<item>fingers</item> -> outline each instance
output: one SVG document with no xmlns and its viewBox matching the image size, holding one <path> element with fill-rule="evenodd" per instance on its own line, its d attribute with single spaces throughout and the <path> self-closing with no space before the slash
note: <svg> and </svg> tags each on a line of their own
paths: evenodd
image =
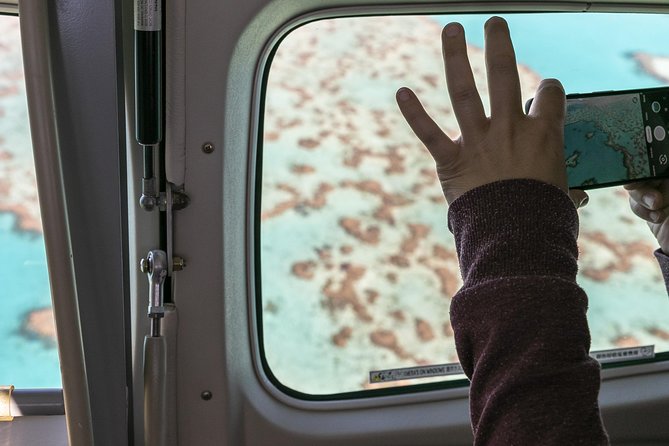
<svg viewBox="0 0 669 446">
<path fill-rule="evenodd" d="M 440 128 L 431 118 L 425 110 L 415 94 L 409 89 L 404 87 L 399 89 L 396 95 L 396 99 L 399 107 L 402 114 L 413 131 L 426 147 L 434 159 L 438 166 L 449 166 L 453 161 L 457 154 L 457 146 L 449 137 L 444 134 Z"/>
<path fill-rule="evenodd" d="M 487 120 L 479 94 L 476 87 L 468 56 L 463 27 L 458 23 L 450 23 L 442 30 L 442 53 L 444 61 L 447 85 L 448 91 L 457 121 L 464 139 L 483 132 L 487 124 Z"/>
<path fill-rule="evenodd" d="M 665 180 L 651 180 L 647 181 L 641 181 L 633 183 L 626 184 L 623 186 L 627 191 L 643 188 L 658 189 L 662 185 Z"/>
<path fill-rule="evenodd" d="M 589 197 L 585 191 L 578 189 L 570 189 L 568 192 L 571 199 L 576 207 L 577 208 L 581 208 L 587 205 L 589 201 Z"/>
<path fill-rule="evenodd" d="M 636 200 L 630 195 L 630 206 L 634 214 L 643 219 L 649 222 L 654 223 L 660 223 L 667 218 L 668 210 L 669 208 L 665 207 L 665 208 L 650 209 L 641 202 Z"/>
<path fill-rule="evenodd" d="M 634 214 L 647 221 L 653 223 L 662 223 L 669 215 L 669 180 L 654 180 L 642 181 L 623 185 L 629 194 L 630 206 Z"/>
<path fill-rule="evenodd" d="M 522 113 L 520 82 L 516 62 L 515 54 L 506 21 L 499 17 L 493 17 L 485 23 L 485 56 L 492 117 L 512 118 Z"/>
<path fill-rule="evenodd" d="M 559 119 L 562 124 L 564 122 L 566 106 L 566 99 L 564 90 L 561 83 L 555 79 L 545 79 L 541 81 L 529 111 L 530 116 L 547 118 L 553 120 Z"/>
<path fill-rule="evenodd" d="M 631 200 L 646 208 L 650 211 L 661 209 L 665 205 L 662 193 L 657 189 L 646 187 L 637 187 L 636 189 L 628 190 Z"/>
</svg>

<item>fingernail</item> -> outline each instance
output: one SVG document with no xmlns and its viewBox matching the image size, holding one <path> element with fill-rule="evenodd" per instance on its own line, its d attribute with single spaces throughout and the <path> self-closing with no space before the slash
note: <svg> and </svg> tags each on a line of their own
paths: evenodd
<svg viewBox="0 0 669 446">
<path fill-rule="evenodd" d="M 486 22 L 484 26 L 486 27 L 490 25 L 495 23 L 499 23 L 506 24 L 506 22 L 502 17 L 496 16 L 494 16 L 489 19 Z"/>
<path fill-rule="evenodd" d="M 589 200 L 589 196 L 586 195 L 580 202 L 578 208 L 583 207 L 588 204 Z"/>
<path fill-rule="evenodd" d="M 403 87 L 399 89 L 397 93 L 397 96 L 400 100 L 405 101 L 409 99 L 410 95 L 410 94 L 407 88 Z"/>
<path fill-rule="evenodd" d="M 657 222 L 659 220 L 659 216 L 660 217 L 658 212 L 651 212 L 649 215 L 650 219 L 654 222 Z"/>
<path fill-rule="evenodd" d="M 642 196 L 642 201 L 650 208 L 652 208 L 654 205 L 654 198 L 651 194 L 647 194 Z"/>
<path fill-rule="evenodd" d="M 460 32 L 461 25 L 459 23 L 453 22 L 454 23 L 449 23 L 445 28 L 445 35 L 449 37 L 453 37 L 457 36 Z"/>
<path fill-rule="evenodd" d="M 544 79 L 542 83 L 544 87 L 554 87 L 558 88 L 563 92 L 564 92 L 564 88 L 560 81 L 556 79 Z"/>
</svg>

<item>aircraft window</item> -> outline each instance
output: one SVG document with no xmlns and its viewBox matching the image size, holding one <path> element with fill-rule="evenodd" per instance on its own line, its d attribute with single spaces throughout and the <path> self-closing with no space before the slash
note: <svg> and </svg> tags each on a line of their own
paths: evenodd
<svg viewBox="0 0 669 446">
<path fill-rule="evenodd" d="M 0 362 L 0 385 L 13 385 L 19 388 L 50 388 L 61 387 L 60 369 L 51 306 L 50 290 L 38 200 L 28 118 L 18 17 L 0 15 L 0 251 L 2 255 L 0 259 Z"/>
<path fill-rule="evenodd" d="M 257 208 L 259 320 L 262 355 L 266 372 L 282 390 L 307 398 L 347 397 L 363 390 L 431 383 L 411 390 L 464 384 L 456 366 L 413 369 L 396 375 L 405 379 L 377 384 L 369 372 L 458 363 L 448 314 L 451 299 L 461 284 L 453 237 L 447 229 L 447 211 L 430 156 L 406 125 L 394 101 L 395 90 L 405 85 L 414 89 L 434 118 L 451 137 L 459 134 L 445 87 L 439 38 L 442 25 L 457 20 L 466 27 L 474 73 L 484 102 L 488 101 L 483 56 L 483 25 L 488 15 L 338 18 L 315 21 L 295 29 L 281 41 L 267 71 L 264 95 L 259 182 L 261 203 Z M 508 14 L 508 20 L 516 48 L 525 101 L 531 98 L 542 77 L 559 77 L 569 93 L 655 87 L 669 83 L 669 17 L 663 14 Z M 579 283 L 590 296 L 589 316 L 593 351 L 653 345 L 656 359 L 669 349 L 669 300 L 653 251 L 657 245 L 646 224 L 630 212 L 626 191 L 618 187 L 591 191 L 589 205 L 581 211 Z M 445 376 L 411 379 L 433 373 Z M 632 352 L 623 352 L 621 358 L 635 357 Z"/>
</svg>

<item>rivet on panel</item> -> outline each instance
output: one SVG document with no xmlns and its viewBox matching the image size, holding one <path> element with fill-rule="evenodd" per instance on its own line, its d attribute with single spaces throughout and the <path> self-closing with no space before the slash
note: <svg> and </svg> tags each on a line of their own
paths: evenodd
<svg viewBox="0 0 669 446">
<path fill-rule="evenodd" d="M 202 145 L 202 151 L 207 154 L 211 154 L 215 149 L 215 147 L 212 142 L 207 142 Z"/>
</svg>

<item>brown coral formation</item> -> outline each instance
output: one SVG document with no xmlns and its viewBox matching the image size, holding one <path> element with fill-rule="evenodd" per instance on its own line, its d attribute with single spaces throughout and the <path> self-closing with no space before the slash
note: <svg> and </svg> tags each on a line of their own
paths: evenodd
<svg viewBox="0 0 669 446">
<path fill-rule="evenodd" d="M 304 164 L 294 164 L 291 168 L 291 172 L 297 174 L 310 174 L 315 172 L 317 170 L 312 166 Z"/>
<path fill-rule="evenodd" d="M 316 267 L 316 263 L 312 261 L 304 261 L 302 262 L 297 262 L 292 265 L 291 270 L 292 274 L 302 279 L 308 280 L 313 279 L 314 275 L 314 270 Z"/>
<path fill-rule="evenodd" d="M 418 337 L 421 341 L 426 342 L 433 340 L 435 338 L 435 334 L 433 329 L 431 325 L 425 319 L 415 318 L 415 327 L 416 333 Z"/>
<path fill-rule="evenodd" d="M 430 227 L 426 225 L 422 224 L 412 223 L 407 224 L 410 234 L 410 236 L 403 241 L 401 245 L 402 252 L 406 254 L 413 253 L 417 248 L 419 243 L 427 237 L 430 232 Z"/>
<path fill-rule="evenodd" d="M 345 347 L 352 335 L 353 330 L 350 326 L 346 326 L 341 328 L 336 334 L 332 336 L 332 343 L 338 347 Z"/>
<path fill-rule="evenodd" d="M 312 138 L 304 138 L 299 140 L 298 141 L 298 146 L 305 149 L 310 150 L 312 150 L 319 146 L 319 141 L 316 140 Z"/>
<path fill-rule="evenodd" d="M 364 243 L 373 245 L 378 244 L 380 236 L 380 230 L 378 226 L 373 225 L 363 228 L 361 221 L 358 219 L 350 217 L 344 217 L 339 220 L 339 225 L 350 235 Z"/>
<path fill-rule="evenodd" d="M 619 348 L 623 348 L 634 347 L 641 345 L 640 341 L 632 335 L 622 335 L 612 340 L 613 345 Z"/>
<path fill-rule="evenodd" d="M 353 188 L 361 192 L 376 196 L 380 199 L 381 203 L 373 212 L 373 216 L 378 220 L 391 224 L 395 224 L 393 209 L 411 204 L 412 200 L 400 194 L 386 192 L 378 181 L 370 180 L 364 181 L 345 181 L 340 184 L 341 187 L 348 188 Z"/>
<path fill-rule="evenodd" d="M 405 313 L 401 310 L 394 310 L 389 313 L 390 316 L 394 319 L 399 322 L 404 322 L 406 319 Z"/>
<path fill-rule="evenodd" d="M 304 198 L 297 188 L 288 184 L 281 183 L 276 186 L 276 189 L 287 193 L 291 197 L 283 201 L 278 202 L 271 208 L 261 213 L 261 220 L 268 220 L 277 217 L 290 210 L 297 210 L 309 208 L 315 210 L 322 208 L 327 204 L 327 195 L 335 189 L 332 185 L 325 183 L 320 183 L 313 196 Z"/>
<path fill-rule="evenodd" d="M 369 289 L 365 289 L 364 292 L 366 296 L 366 299 L 369 304 L 373 304 L 378 300 L 379 296 L 379 292 L 375 290 Z"/>
<path fill-rule="evenodd" d="M 449 297 L 453 297 L 457 292 L 461 286 L 461 282 L 459 274 L 455 273 L 448 267 L 439 266 L 437 267 L 433 267 L 432 270 L 438 278 L 440 283 L 440 291 L 444 296 Z"/>
<path fill-rule="evenodd" d="M 372 318 L 366 307 L 361 301 L 356 290 L 355 285 L 365 274 L 366 268 L 354 265 L 344 264 L 342 267 L 345 273 L 345 277 L 337 284 L 332 278 L 328 278 L 322 289 L 322 293 L 326 298 L 325 306 L 332 311 L 348 307 L 352 308 L 359 320 L 366 322 L 371 322 Z"/>
<path fill-rule="evenodd" d="M 379 347 L 387 349 L 391 351 L 397 355 L 401 359 L 406 359 L 410 357 L 410 356 L 399 344 L 398 340 L 396 336 L 392 331 L 383 329 L 378 329 L 370 333 L 370 339 L 373 344 Z"/>
<path fill-rule="evenodd" d="M 653 327 L 649 329 L 648 328 L 648 333 L 660 339 L 665 340 L 669 340 L 669 331 L 667 331 L 657 327 Z"/>
<path fill-rule="evenodd" d="M 626 242 L 614 242 L 604 233 L 600 231 L 581 233 L 581 239 L 587 242 L 595 244 L 608 250 L 613 254 L 613 260 L 604 266 L 597 267 L 586 264 L 581 271 L 584 276 L 596 281 L 607 281 L 614 272 L 626 272 L 630 271 L 633 265 L 632 260 L 635 256 L 644 257 L 652 257 L 653 247 L 644 242 L 637 241 L 625 243 Z M 582 251 L 587 253 L 587 248 Z"/>
<path fill-rule="evenodd" d="M 457 255 L 455 251 L 449 250 L 443 246 L 439 244 L 435 244 L 433 247 L 433 256 L 438 259 L 450 261 L 451 260 L 457 261 Z"/>
<path fill-rule="evenodd" d="M 365 160 L 365 158 L 376 159 L 381 159 L 388 163 L 383 173 L 390 174 L 397 174 L 405 172 L 404 162 L 404 158 L 397 147 L 388 147 L 385 152 L 381 152 L 353 145 L 350 148 L 350 153 L 348 157 L 344 159 L 344 165 L 353 168 L 359 167 Z M 380 136 L 387 135 L 390 131 L 388 127 L 383 126 L 376 132 Z M 351 139 L 344 138 L 339 138 L 349 144 Z"/>
<path fill-rule="evenodd" d="M 28 337 L 41 340 L 51 346 L 56 343 L 56 332 L 52 308 L 43 308 L 31 312 L 27 314 L 22 324 L 22 332 Z"/>
</svg>

